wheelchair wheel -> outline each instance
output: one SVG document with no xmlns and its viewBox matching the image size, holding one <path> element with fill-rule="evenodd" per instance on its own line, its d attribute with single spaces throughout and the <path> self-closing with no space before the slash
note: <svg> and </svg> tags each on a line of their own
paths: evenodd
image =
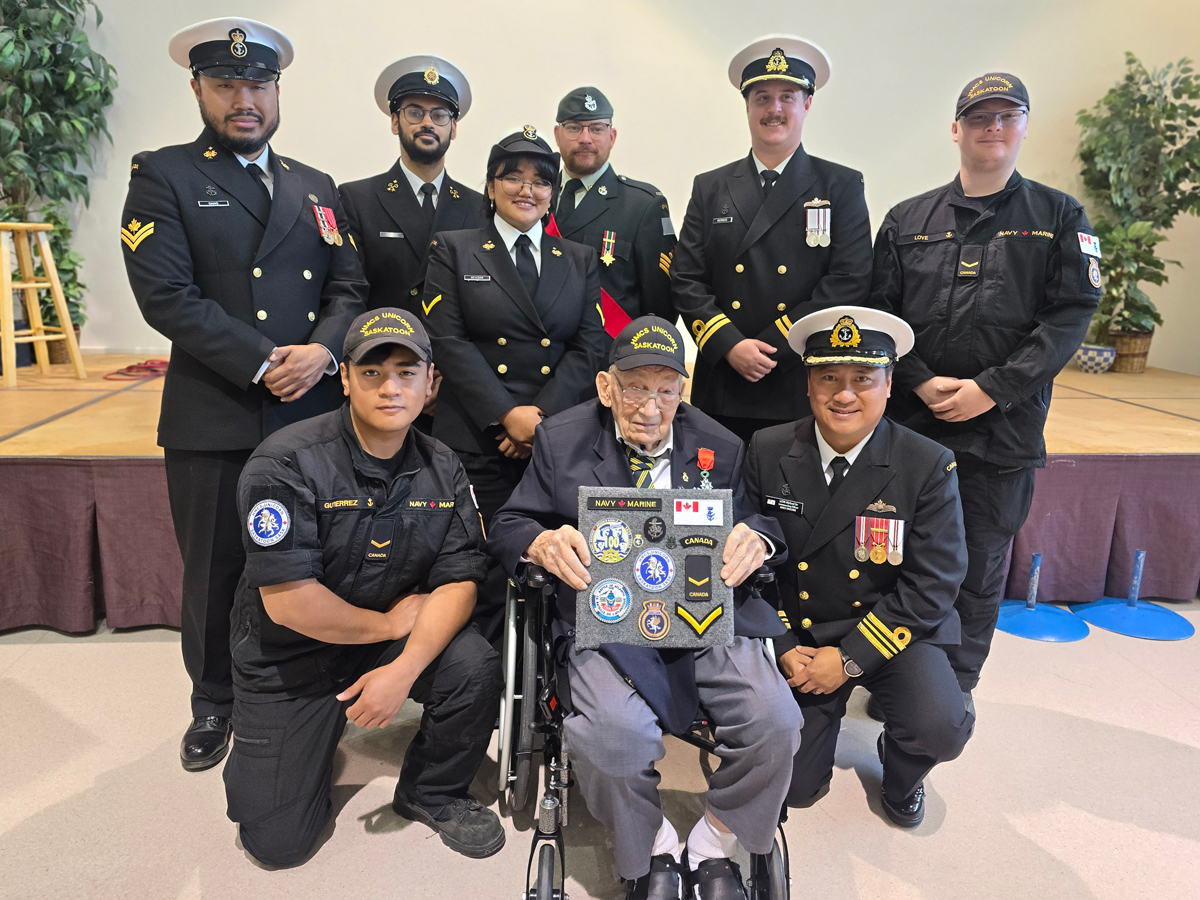
<svg viewBox="0 0 1200 900">
<path fill-rule="evenodd" d="M 509 788 L 509 778 L 512 761 L 512 750 L 515 727 L 514 719 L 517 687 L 516 683 L 520 637 L 522 627 L 521 606 L 515 585 L 510 578 L 507 589 L 502 657 L 504 665 L 504 688 L 500 703 L 498 722 L 498 774 L 497 793 L 504 798 Z"/>
<path fill-rule="evenodd" d="M 555 846 L 546 842 L 539 850 L 536 895 L 536 900 L 553 900 L 554 894 Z"/>
<path fill-rule="evenodd" d="M 790 871 L 785 838 L 780 830 L 769 854 L 762 856 L 755 856 L 753 862 L 753 875 L 750 887 L 750 900 L 790 900 Z"/>
<path fill-rule="evenodd" d="M 527 614 L 522 631 L 520 699 L 516 703 L 516 714 L 514 723 L 517 727 L 515 747 L 514 775 L 510 805 L 512 811 L 524 810 L 529 798 L 532 770 L 532 758 L 534 738 L 534 719 L 537 708 L 538 685 L 537 680 L 537 643 L 534 632 L 537 624 Z"/>
</svg>

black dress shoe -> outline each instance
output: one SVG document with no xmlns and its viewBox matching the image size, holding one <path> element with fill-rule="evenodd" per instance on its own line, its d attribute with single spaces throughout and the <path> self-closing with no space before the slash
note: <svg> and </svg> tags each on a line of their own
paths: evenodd
<svg viewBox="0 0 1200 900">
<path fill-rule="evenodd" d="M 872 719 L 879 722 L 885 722 L 885 716 L 882 706 L 872 693 L 869 697 L 866 710 L 868 716 Z"/>
<path fill-rule="evenodd" d="M 738 865 L 728 858 L 715 858 L 703 861 L 690 876 L 699 900 L 748 900 Z"/>
<path fill-rule="evenodd" d="M 627 900 L 681 900 L 688 895 L 688 885 L 686 873 L 680 864 L 669 854 L 662 854 L 653 857 L 648 875 L 627 882 Z"/>
<path fill-rule="evenodd" d="M 188 771 L 201 771 L 217 765 L 228 753 L 231 730 L 230 717 L 208 716 L 193 719 L 181 742 L 180 749 L 180 757 L 183 768 Z"/>
<path fill-rule="evenodd" d="M 898 803 L 890 801 L 885 792 L 881 788 L 881 799 L 884 810 L 890 821 L 900 827 L 907 828 L 914 828 L 920 825 L 924 816 L 924 788 L 922 783 L 907 797 Z M 884 739 L 882 733 L 878 740 L 877 749 L 881 763 L 886 767 L 884 760 Z"/>
<path fill-rule="evenodd" d="M 471 798 L 457 799 L 438 810 L 432 810 L 416 804 L 398 790 L 393 801 L 393 810 L 402 817 L 423 823 L 438 832 L 443 843 L 451 849 L 467 857 L 479 859 L 489 857 L 498 852 L 505 845 L 505 832 L 498 815 Z"/>
</svg>

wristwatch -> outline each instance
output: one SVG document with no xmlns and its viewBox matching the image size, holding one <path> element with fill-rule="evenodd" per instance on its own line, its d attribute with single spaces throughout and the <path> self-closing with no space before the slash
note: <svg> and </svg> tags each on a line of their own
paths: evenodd
<svg viewBox="0 0 1200 900">
<path fill-rule="evenodd" d="M 862 668 L 852 659 L 848 655 L 845 650 L 839 647 L 839 652 L 843 665 L 843 670 L 847 676 L 853 678 L 861 676 L 863 672 Z"/>
</svg>

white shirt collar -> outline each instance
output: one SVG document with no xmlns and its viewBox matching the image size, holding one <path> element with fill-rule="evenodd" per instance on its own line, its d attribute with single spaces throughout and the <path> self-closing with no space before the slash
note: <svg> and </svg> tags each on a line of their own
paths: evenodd
<svg viewBox="0 0 1200 900">
<path fill-rule="evenodd" d="M 788 164 L 794 155 L 795 151 L 787 157 L 781 163 L 774 167 L 774 171 L 781 175 Z M 761 162 L 756 155 L 752 153 L 752 157 L 759 176 L 769 168 Z"/>
<path fill-rule="evenodd" d="M 819 427 L 814 420 L 814 429 L 822 466 L 822 472 L 826 473 L 829 471 L 830 463 L 835 457 L 843 456 L 852 467 L 863 448 L 874 434 L 874 429 L 858 443 L 846 453 L 839 453 L 828 444 L 822 435 Z"/>
<path fill-rule="evenodd" d="M 635 445 L 630 444 L 639 454 L 653 458 L 659 458 L 669 451 L 673 449 L 673 423 L 669 428 L 668 434 L 666 438 L 656 450 L 650 453 L 646 453 Z M 620 430 L 619 424 L 614 415 L 614 430 L 617 441 L 619 445 L 626 444 Z"/>
<path fill-rule="evenodd" d="M 400 158 L 400 167 L 420 203 L 422 200 L 421 187 L 425 183 L 423 179 L 408 169 L 404 162 L 403 157 Z M 442 186 L 446 173 L 445 166 L 438 175 L 432 182 L 440 196 Z"/>
<path fill-rule="evenodd" d="M 270 149 L 268 144 L 264 148 L 262 153 L 255 160 L 250 160 L 237 154 L 235 156 L 239 162 L 244 168 L 253 163 L 259 166 L 265 174 L 269 177 L 271 176 L 270 160 Z"/>
<path fill-rule="evenodd" d="M 579 178 L 584 190 L 590 190 L 609 168 L 610 164 L 607 160 L 600 169 L 593 173 Z M 562 174 L 562 184 L 564 187 L 571 177 L 564 167 Z"/>
<path fill-rule="evenodd" d="M 507 250 L 511 253 L 515 243 L 521 232 L 507 222 L 497 214 L 492 217 L 497 232 L 506 246 Z M 535 251 L 540 252 L 540 243 L 543 231 L 541 222 L 539 219 L 527 233 Z"/>
</svg>

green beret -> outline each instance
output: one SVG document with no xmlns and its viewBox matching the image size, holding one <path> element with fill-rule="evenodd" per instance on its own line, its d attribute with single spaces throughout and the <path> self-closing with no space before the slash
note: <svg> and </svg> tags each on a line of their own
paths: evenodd
<svg viewBox="0 0 1200 900">
<path fill-rule="evenodd" d="M 571 121 L 584 121 L 608 118 L 613 117 L 613 108 L 604 94 L 594 87 L 580 87 L 567 94 L 561 101 L 558 107 L 556 122 L 560 123 Z"/>
</svg>

